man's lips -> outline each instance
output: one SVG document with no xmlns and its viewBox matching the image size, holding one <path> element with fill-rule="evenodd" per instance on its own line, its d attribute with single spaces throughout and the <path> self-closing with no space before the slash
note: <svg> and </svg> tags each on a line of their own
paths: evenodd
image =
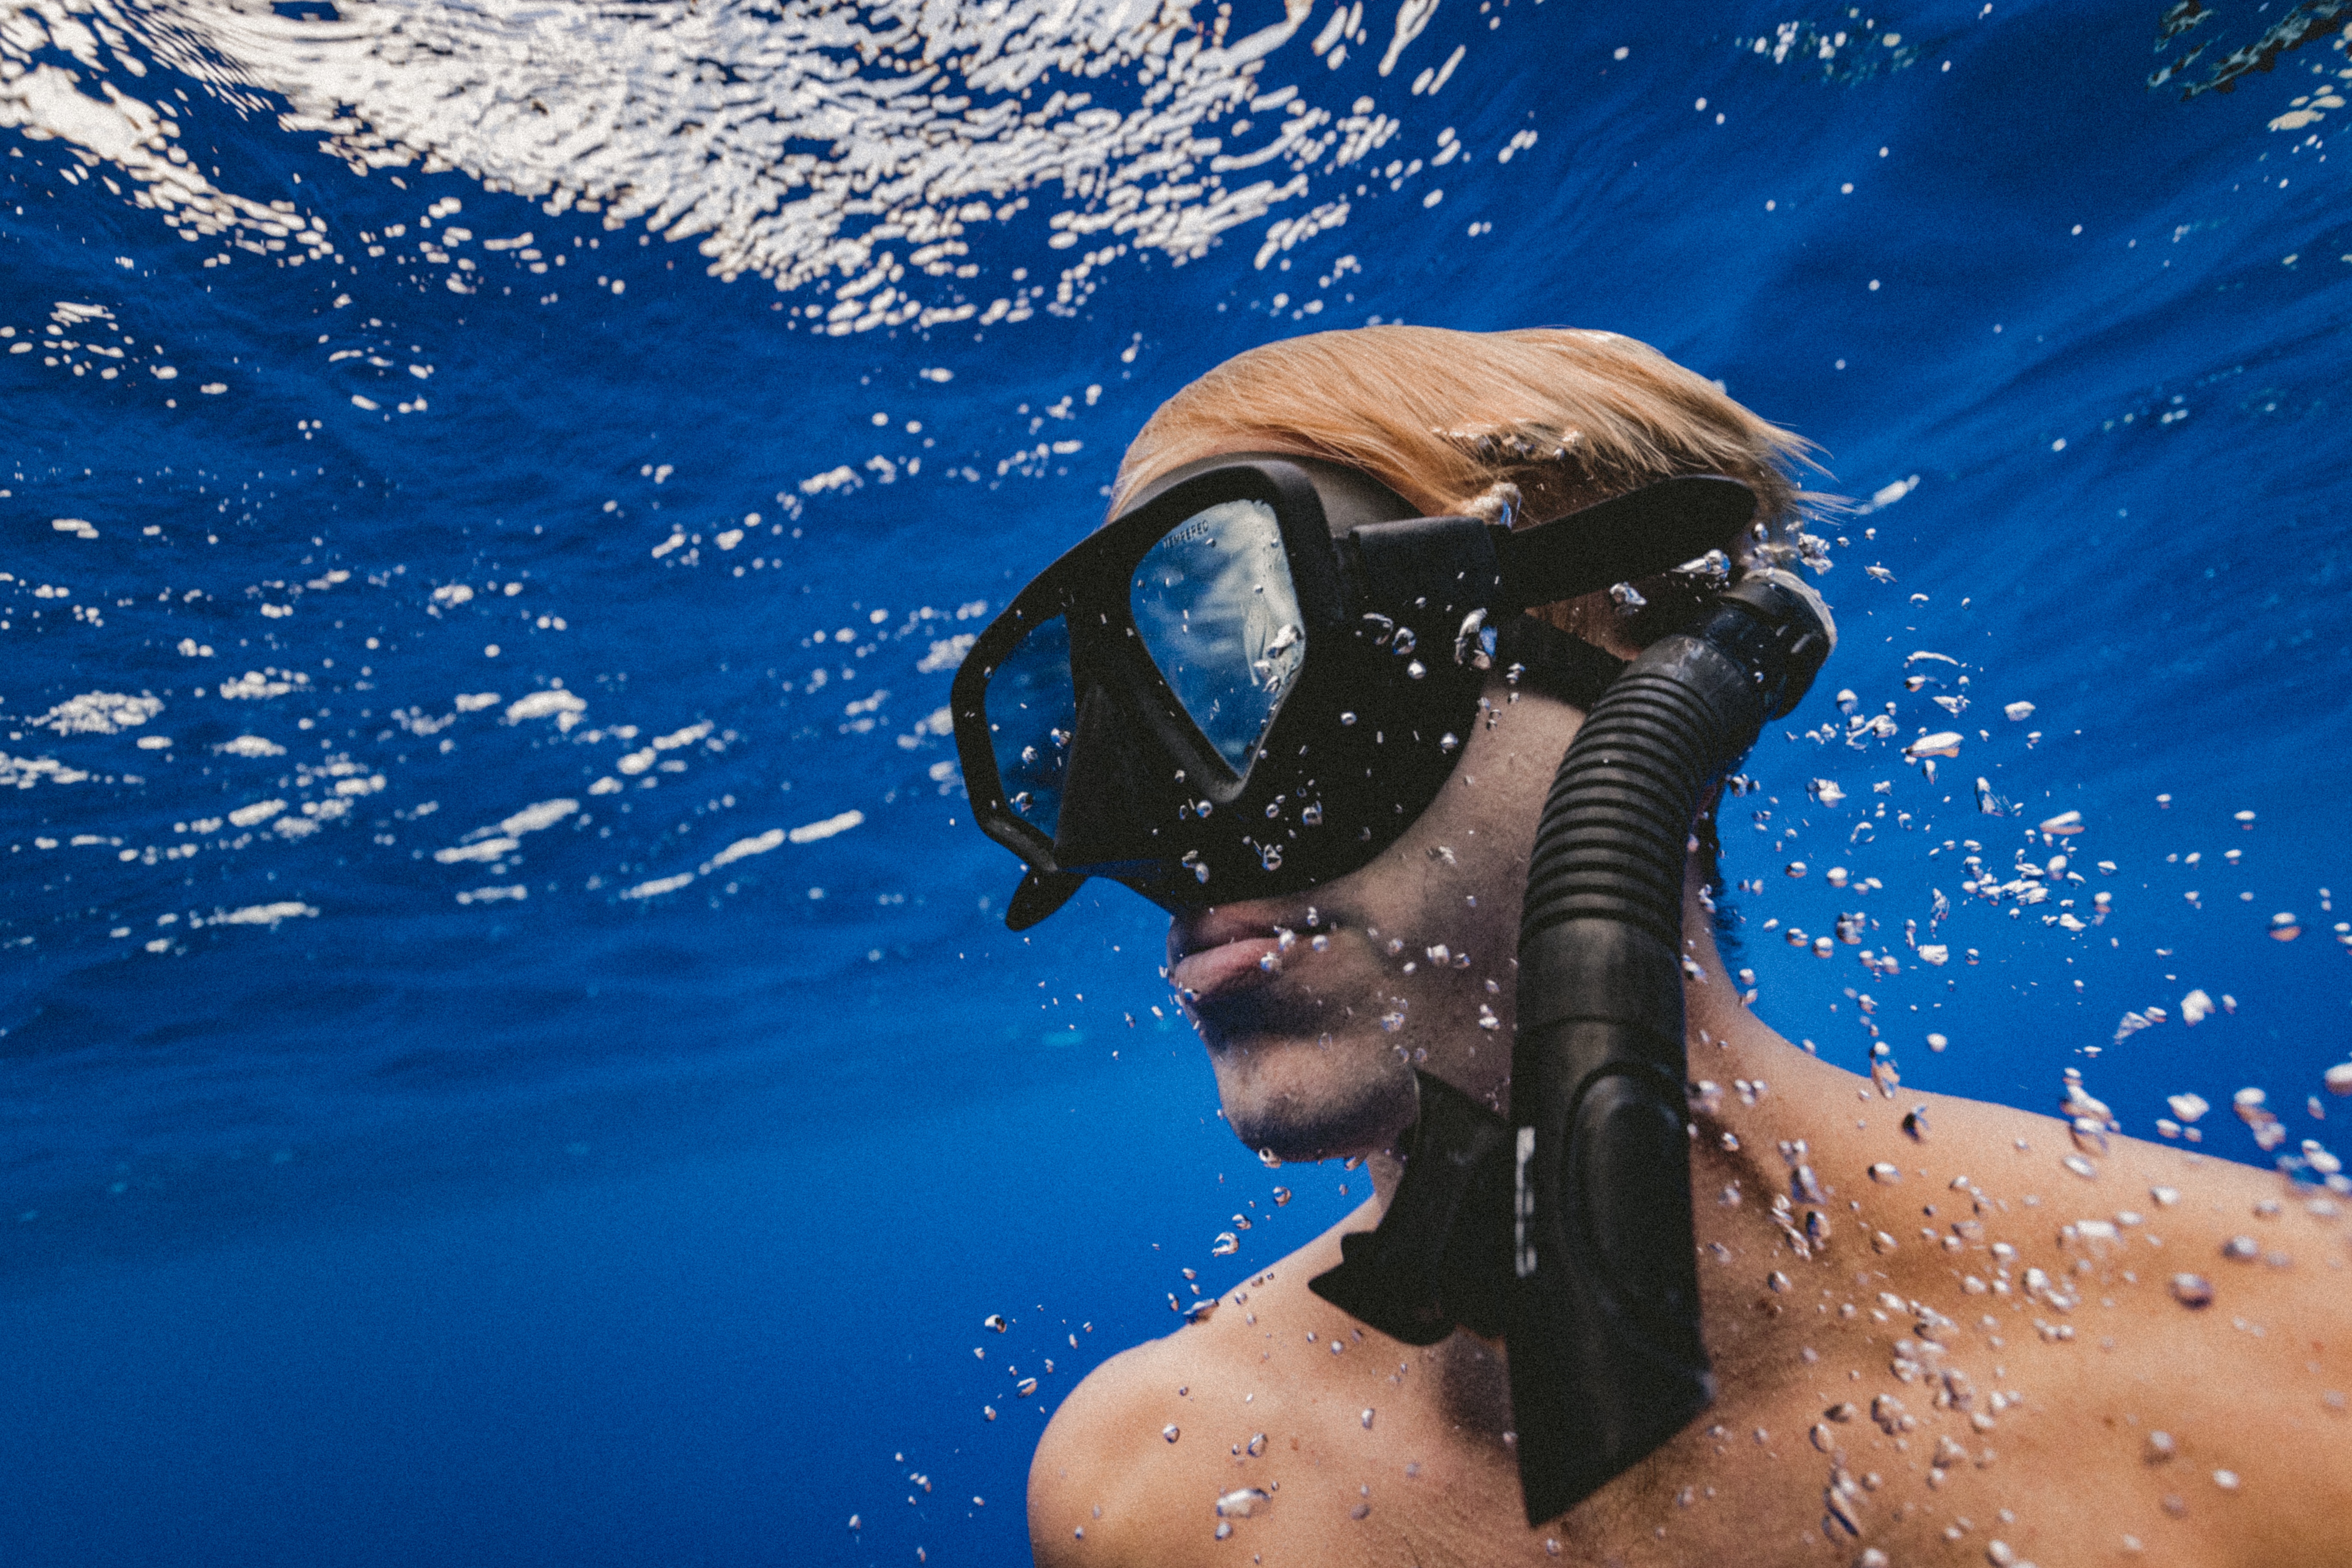
<svg viewBox="0 0 2352 1568">
<path fill-rule="evenodd" d="M 1279 951 L 1278 938 L 1262 933 L 1240 937 L 1211 946 L 1191 950 L 1171 968 L 1171 983 L 1190 999 L 1203 998 L 1265 974 L 1265 959 Z"/>
<path fill-rule="evenodd" d="M 1281 954 L 1280 931 L 1290 922 L 1269 920 L 1260 913 L 1243 908 L 1210 909 L 1171 929 L 1171 946 L 1173 958 L 1169 978 L 1179 990 L 1193 997 L 1204 997 L 1271 973 L 1264 964 L 1268 956 L 1279 953 L 1285 964 L 1304 952 L 1304 945 L 1295 942 L 1289 952 Z"/>
</svg>

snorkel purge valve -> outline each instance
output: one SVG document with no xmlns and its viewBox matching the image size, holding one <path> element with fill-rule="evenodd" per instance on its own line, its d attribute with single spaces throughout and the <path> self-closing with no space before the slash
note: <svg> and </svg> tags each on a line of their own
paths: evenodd
<svg viewBox="0 0 2352 1568">
<path fill-rule="evenodd" d="M 1690 1184 L 1681 934 L 1684 872 L 1691 825 L 1709 792 L 1754 743 L 1763 722 L 1793 710 L 1836 642 L 1834 624 L 1819 596 L 1791 574 L 1771 569 L 1745 576 L 1687 629 L 1653 643 L 1593 707 L 1559 769 L 1536 837 L 1521 923 L 1510 1121 L 1423 1073 L 1421 1118 L 1406 1140 L 1404 1176 L 1378 1229 L 1342 1238 L 1343 1264 L 1309 1282 L 1318 1295 L 1406 1343 L 1434 1344 L 1458 1324 L 1507 1340 L 1523 1500 L 1530 1526 L 1564 1513 L 1666 1441 L 1712 1402 L 1713 1383 L 1700 1331 Z"/>
</svg>

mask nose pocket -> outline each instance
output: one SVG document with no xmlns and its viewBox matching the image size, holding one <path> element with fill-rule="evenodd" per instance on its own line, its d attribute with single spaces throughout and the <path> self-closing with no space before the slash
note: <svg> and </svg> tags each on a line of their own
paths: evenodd
<svg viewBox="0 0 2352 1568">
<path fill-rule="evenodd" d="M 1062 806 L 1054 845 L 1055 863 L 1065 871 L 1111 876 L 1142 874 L 1166 852 L 1150 827 L 1159 812 L 1169 805 L 1165 790 L 1148 785 L 1145 781 L 1174 766 L 1139 742 L 1140 726 L 1120 716 L 1115 701 L 1101 686 L 1092 686 L 1079 703 Z"/>
</svg>

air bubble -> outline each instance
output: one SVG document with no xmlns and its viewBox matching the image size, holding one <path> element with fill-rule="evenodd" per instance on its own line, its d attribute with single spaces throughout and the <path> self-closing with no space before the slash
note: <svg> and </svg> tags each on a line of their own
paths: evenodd
<svg viewBox="0 0 2352 1568">
<path fill-rule="evenodd" d="M 1181 1433 L 1180 1427 L 1175 1424 L 1171 1423 L 1163 1427 L 1160 1434 L 1165 1441 L 1171 1444 L 1176 1443 L 1179 1439 Z"/>
<path fill-rule="evenodd" d="M 2201 1276 L 2192 1273 L 2179 1273 L 2172 1277 L 2169 1286 L 2172 1296 L 2179 1304 L 2192 1310 L 2200 1310 L 2211 1304 L 2215 1292 L 2210 1282 Z"/>
</svg>

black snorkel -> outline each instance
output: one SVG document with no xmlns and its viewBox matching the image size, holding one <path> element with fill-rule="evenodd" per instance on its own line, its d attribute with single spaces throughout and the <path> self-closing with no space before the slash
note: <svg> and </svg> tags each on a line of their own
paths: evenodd
<svg viewBox="0 0 2352 1568">
<path fill-rule="evenodd" d="M 1523 1501 L 1531 1526 L 1570 1510 L 1665 1442 L 1713 1401 L 1713 1383 L 1700 1331 L 1687 1127 L 1682 931 L 1684 874 L 1692 824 L 1709 794 L 1753 745 L 1764 722 L 1793 710 L 1835 643 L 1835 626 L 1821 599 L 1792 574 L 1772 569 L 1746 574 L 1685 628 L 1652 643 L 1593 706 L 1558 770 L 1536 837 L 1520 928 L 1510 1118 L 1507 1121 L 1438 1079 L 1421 1074 L 1422 1115 L 1406 1140 L 1404 1176 L 1378 1230 L 1343 1238 L 1343 1264 L 1310 1282 L 1316 1293 L 1405 1343 L 1433 1344 L 1458 1325 L 1507 1339 Z"/>
</svg>

